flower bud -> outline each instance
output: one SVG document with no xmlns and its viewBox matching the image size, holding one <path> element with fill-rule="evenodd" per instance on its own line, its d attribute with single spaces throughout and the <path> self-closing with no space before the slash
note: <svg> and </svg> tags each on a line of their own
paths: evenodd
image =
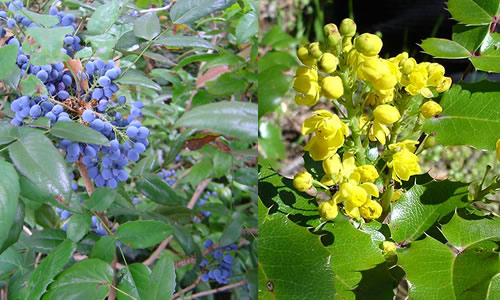
<svg viewBox="0 0 500 300">
<path fill-rule="evenodd" d="M 442 107 L 437 103 L 431 100 L 426 102 L 421 106 L 420 111 L 425 118 L 430 118 L 434 117 L 438 115 L 442 112 Z"/>
<path fill-rule="evenodd" d="M 323 53 L 323 51 L 321 49 L 320 43 L 318 42 L 314 42 L 310 44 L 308 48 L 309 54 L 314 58 L 318 59 Z"/>
<path fill-rule="evenodd" d="M 448 90 L 450 87 L 452 83 L 452 79 L 449 77 L 443 77 L 440 84 L 437 86 L 436 87 L 437 92 L 441 93 Z"/>
<path fill-rule="evenodd" d="M 496 143 L 496 150 L 497 158 L 500 162 L 500 139 L 498 139 Z"/>
<path fill-rule="evenodd" d="M 363 182 L 374 182 L 379 176 L 379 175 L 376 169 L 373 165 L 365 165 L 357 167 L 356 171 L 360 174 L 360 181 Z"/>
<path fill-rule="evenodd" d="M 346 36 L 351 37 L 355 35 L 356 31 L 356 24 L 352 19 L 346 18 L 341 22 L 340 27 L 340 33 L 344 36 Z"/>
<path fill-rule="evenodd" d="M 349 52 L 352 48 L 352 41 L 351 37 L 344 37 L 342 41 L 342 50 L 345 52 Z"/>
<path fill-rule="evenodd" d="M 409 58 L 401 61 L 400 65 L 401 67 L 401 72 L 404 74 L 410 74 L 413 70 L 417 64 L 414 58 Z"/>
<path fill-rule="evenodd" d="M 318 210 L 321 217 L 327 221 L 333 220 L 338 214 L 338 208 L 336 204 L 335 203 L 331 203 L 331 201 L 324 201 L 326 202 L 321 202 L 318 207 Z"/>
<path fill-rule="evenodd" d="M 294 177 L 293 182 L 293 186 L 299 191 L 304 192 L 311 188 L 313 179 L 311 174 L 306 171 L 302 171 L 297 173 Z"/>
<path fill-rule="evenodd" d="M 401 116 L 398 110 L 394 107 L 390 105 L 384 104 L 376 107 L 373 112 L 374 115 L 376 120 L 380 123 L 384 125 L 389 125 L 394 123 L 399 120 Z"/>
<path fill-rule="evenodd" d="M 339 62 L 338 58 L 332 54 L 330 53 L 324 53 L 320 58 L 318 62 L 318 63 L 320 70 L 326 73 L 333 73 L 336 69 Z"/>
<path fill-rule="evenodd" d="M 380 51 L 382 47 L 382 40 L 377 36 L 373 34 L 367 33 L 365 33 L 355 38 L 354 43 L 356 50 L 366 56 L 373 56 L 377 55 Z"/>
<path fill-rule="evenodd" d="M 397 189 L 399 190 L 395 190 L 393 194 L 392 201 L 393 202 L 397 202 L 395 201 L 399 200 L 403 193 L 403 190 L 401 189 Z"/>
<path fill-rule="evenodd" d="M 396 255 L 396 251 L 397 251 L 396 245 L 392 242 L 388 241 L 384 241 L 382 244 L 383 250 L 383 254 L 386 255 Z"/>
<path fill-rule="evenodd" d="M 322 166 L 324 171 L 327 175 L 338 174 L 340 173 L 342 166 L 342 164 L 340 158 L 338 154 L 336 154 L 332 156 L 324 160 L 323 159 Z"/>
<path fill-rule="evenodd" d="M 329 99 L 337 99 L 339 98 L 343 95 L 344 91 L 343 84 L 341 78 L 338 76 L 328 76 L 323 79 L 321 83 L 321 90 L 324 96 Z"/>
<path fill-rule="evenodd" d="M 331 35 L 333 35 L 338 34 L 339 36 L 339 31 L 337 25 L 333 23 L 328 23 L 330 24 L 325 25 L 323 29 L 324 31 L 324 35 L 327 37 Z"/>
<path fill-rule="evenodd" d="M 432 147 L 435 146 L 436 142 L 436 140 L 435 136 L 431 135 L 427 136 L 427 137 L 424 142 L 424 149 L 427 149 Z"/>
<path fill-rule="evenodd" d="M 305 65 L 310 66 L 314 65 L 316 62 L 316 61 L 309 53 L 308 49 L 305 47 L 300 47 L 297 51 L 297 56 L 301 62 Z"/>
<path fill-rule="evenodd" d="M 380 217 L 382 213 L 382 208 L 380 204 L 376 201 L 372 200 L 370 200 L 365 203 L 359 208 L 359 211 L 362 217 L 368 220 L 371 220 L 376 219 Z"/>
</svg>

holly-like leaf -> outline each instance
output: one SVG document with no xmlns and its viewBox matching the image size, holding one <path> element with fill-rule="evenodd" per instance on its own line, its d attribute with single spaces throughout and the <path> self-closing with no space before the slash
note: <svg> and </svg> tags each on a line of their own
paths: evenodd
<svg viewBox="0 0 500 300">
<path fill-rule="evenodd" d="M 423 41 L 421 45 L 420 45 L 425 52 L 433 56 L 440 58 L 452 58 L 456 59 L 461 58 L 467 58 L 472 55 L 466 48 L 455 41 L 445 39 L 437 38 L 428 38 Z"/>
<path fill-rule="evenodd" d="M 260 200 L 258 205 L 259 237 L 258 288 L 259 299 L 300 299 L 300 295 L 306 295 L 311 299 L 332 299 L 335 292 L 335 275 L 332 269 L 332 255 L 322 244 L 319 236 L 311 234 L 307 228 L 297 225 L 280 212 L 270 214 L 270 210 Z"/>
<path fill-rule="evenodd" d="M 136 263 L 128 266 L 125 270 L 125 275 L 118 286 L 117 288 L 138 300 L 147 300 L 150 295 L 150 291 L 148 287 L 149 283 L 149 279 L 151 271 L 145 264 Z M 117 297 L 118 300 L 126 300 L 130 299 L 130 297 L 122 293 L 118 292 Z"/>
<path fill-rule="evenodd" d="M 500 218 L 488 219 L 490 218 L 485 218 L 469 220 L 461 218 L 458 214 L 455 214 L 449 222 L 442 226 L 442 231 L 449 243 L 458 248 L 466 248 L 475 243 L 487 240 L 500 240 Z"/>
<path fill-rule="evenodd" d="M 0 80 L 3 80 L 9 77 L 14 71 L 17 66 L 16 65 L 17 54 L 18 50 L 18 46 L 13 44 L 11 45 L 3 45 L 0 49 L 0 64 L 2 67 L 2 72 L 0 72 Z"/>
<path fill-rule="evenodd" d="M 67 224 L 67 234 L 68 238 L 75 242 L 79 242 L 85 235 L 91 227 L 91 217 L 89 212 L 85 210 L 81 213 L 73 214 Z"/>
<path fill-rule="evenodd" d="M 113 25 L 118 18 L 120 14 L 120 5 L 118 0 L 112 0 L 98 7 L 92 15 L 88 22 L 87 27 L 88 32 L 92 35 L 102 34 L 103 33 Z"/>
<path fill-rule="evenodd" d="M 27 241 L 28 247 L 38 252 L 44 253 L 46 254 L 52 251 L 61 243 L 66 239 L 66 232 L 59 230 L 44 230 L 35 232 L 31 235 Z"/>
<path fill-rule="evenodd" d="M 76 263 L 57 277 L 56 281 L 49 286 L 49 290 L 42 298 L 42 300 L 77 299 L 103 299 L 108 294 L 113 278 L 113 269 L 106 263 L 98 259 L 87 259 Z"/>
<path fill-rule="evenodd" d="M 67 139 L 74 141 L 79 142 L 90 144 L 109 146 L 109 140 L 103 135 L 99 132 L 95 130 L 80 123 L 72 122 L 56 122 L 50 131 L 51 134 L 60 138 Z"/>
<path fill-rule="evenodd" d="M 498 84 L 486 81 L 471 84 L 462 83 L 454 85 L 450 90 L 444 93 L 440 101 L 443 111 L 439 117 L 427 120 L 424 126 L 424 131 L 430 133 L 435 133 L 437 142 L 445 146 L 458 145 L 469 145 L 478 149 L 495 150 L 495 143 L 499 136 L 500 128 L 500 107 L 497 100 L 500 96 L 500 88 Z"/>
<path fill-rule="evenodd" d="M 489 26 L 485 25 L 477 26 L 467 26 L 462 24 L 458 24 L 453 27 L 453 32 L 452 39 L 457 42 L 464 47 L 469 51 L 473 53 L 479 48 L 484 40 L 487 36 L 489 32 Z"/>
<path fill-rule="evenodd" d="M 172 7 L 170 11 L 170 16 L 172 20 L 175 24 L 190 24 L 197 20 L 214 12 L 218 10 L 224 9 L 230 6 L 237 1 L 234 0 L 180 0 L 175 3 Z"/>
<path fill-rule="evenodd" d="M 177 35 L 175 36 L 164 36 L 159 38 L 155 40 L 155 44 L 169 47 L 182 48 L 190 47 L 210 49 L 215 49 L 216 47 L 208 41 L 202 38 L 194 36 L 187 36 Z"/>
<path fill-rule="evenodd" d="M 131 221 L 120 225 L 116 231 L 116 237 L 123 243 L 132 248 L 145 248 L 153 246 L 159 243 L 172 233 L 172 229 L 170 225 L 162 222 L 149 220 L 140 220 L 138 221 Z"/>
<path fill-rule="evenodd" d="M 22 91 L 23 95 L 27 95 L 32 96 L 36 95 L 38 96 L 44 94 L 48 94 L 47 90 L 45 86 L 41 80 L 37 78 L 34 74 L 30 74 L 25 78 L 20 81 L 19 86 L 20 91 Z"/>
<path fill-rule="evenodd" d="M 5 161 L 0 161 L 0 254 L 7 246 L 3 244 L 8 240 L 10 231 L 16 216 L 16 209 L 18 205 L 18 199 L 20 191 L 19 182 L 19 177 L 15 169 L 12 164 Z"/>
<path fill-rule="evenodd" d="M 416 240 L 419 237 L 437 221 L 446 215 L 452 212 L 458 207 L 463 207 L 467 204 L 468 184 L 457 182 L 446 181 L 434 181 L 421 185 L 416 184 L 411 188 L 394 204 L 389 225 L 392 237 L 397 242 Z"/>
<path fill-rule="evenodd" d="M 113 237 L 111 236 L 102 236 L 95 244 L 91 251 L 89 255 L 89 258 L 96 258 L 104 261 L 108 263 L 111 263 L 115 256 L 115 242 Z"/>
<path fill-rule="evenodd" d="M 167 183 L 159 176 L 155 174 L 149 173 L 143 174 L 143 178 L 139 179 L 136 184 L 137 190 L 150 199 L 160 204 L 169 205 L 176 205 L 181 203 L 179 197 Z"/>
<path fill-rule="evenodd" d="M 149 282 L 149 286 L 150 300 L 170 299 L 175 289 L 176 277 L 174 262 L 167 256 L 163 256 L 155 265 L 155 267 L 152 272 Z"/>
<path fill-rule="evenodd" d="M 116 82 L 127 85 L 131 85 L 140 86 L 160 91 L 162 90 L 161 86 L 157 84 L 157 83 L 150 79 L 142 72 L 134 70 L 129 70 L 129 71 L 116 80 Z"/>
<path fill-rule="evenodd" d="M 148 40 L 150 40 L 157 36 L 161 32 L 160 22 L 156 14 L 152 12 L 150 12 L 136 19 L 134 23 L 134 32 L 135 36 Z"/>
<path fill-rule="evenodd" d="M 258 33 L 258 20 L 257 16 L 255 12 L 252 11 L 247 13 L 244 16 L 239 19 L 238 24 L 236 28 L 235 34 L 237 38 L 238 43 L 240 44 L 246 41 Z"/>
<path fill-rule="evenodd" d="M 469 58 L 472 63 L 477 70 L 481 70 L 483 71 L 500 73 L 500 56 L 482 55 L 483 56 L 471 57 Z"/>
<path fill-rule="evenodd" d="M 478 0 L 450 0 L 447 2 L 448 8 L 453 18 L 458 21 L 470 25 L 487 24 L 492 22 L 492 18 L 496 15 L 499 8 L 499 0 L 484 1 Z"/>
<path fill-rule="evenodd" d="M 66 55 L 61 53 L 61 49 L 63 44 L 64 37 L 68 34 L 72 34 L 74 29 L 68 26 L 63 27 L 47 28 L 34 27 L 30 27 L 27 29 L 27 33 L 32 36 L 41 47 L 41 49 L 33 54 L 31 63 L 35 65 L 42 65 L 59 62 L 70 58 Z"/>
<path fill-rule="evenodd" d="M 412 242 L 409 247 L 398 251 L 398 264 L 405 270 L 409 286 L 409 297 L 414 300 L 425 299 L 485 299 L 487 294 L 490 281 L 500 268 L 499 255 L 496 251 L 497 245 L 490 241 L 483 241 L 475 244 L 466 250 L 456 255 L 445 245 L 430 237 L 423 240 Z"/>
</svg>

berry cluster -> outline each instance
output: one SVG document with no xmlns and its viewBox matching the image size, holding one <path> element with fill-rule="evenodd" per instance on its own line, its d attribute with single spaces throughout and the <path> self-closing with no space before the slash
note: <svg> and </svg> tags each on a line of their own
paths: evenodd
<svg viewBox="0 0 500 300">
<path fill-rule="evenodd" d="M 205 193 L 201 199 L 197 202 L 197 206 L 201 206 L 205 204 L 208 199 L 209 196 L 215 197 L 217 194 L 218 193 L 214 191 L 212 192 L 209 191 Z M 208 218 L 211 214 L 211 212 L 202 210 L 200 210 L 201 215 L 202 215 L 206 218 Z"/>
<path fill-rule="evenodd" d="M 202 267 L 203 273 L 201 277 L 202 281 L 206 282 L 210 280 L 216 280 L 220 284 L 228 284 L 229 280 L 232 275 L 232 264 L 234 260 L 233 255 L 228 252 L 233 251 L 238 249 L 236 244 L 231 244 L 230 246 L 218 248 L 213 251 L 208 255 L 203 258 L 199 266 Z M 204 244 L 205 250 L 213 245 L 213 241 L 211 239 L 207 239 Z"/>
<path fill-rule="evenodd" d="M 116 189 L 118 182 L 128 180 L 128 175 L 124 168 L 129 161 L 136 162 L 149 144 L 147 138 L 150 132 L 139 120 L 142 116 L 143 103 L 135 100 L 127 116 L 122 116 L 127 99 L 123 96 L 118 97 L 114 94 L 120 89 L 114 81 L 123 73 L 113 60 L 106 62 L 100 59 L 89 61 L 82 70 L 74 70 L 62 62 L 55 64 L 39 66 L 31 64 L 29 55 L 22 51 L 21 42 L 15 37 L 10 37 L 7 41 L 7 45 L 14 44 L 18 46 L 18 54 L 17 63 L 23 77 L 33 73 L 44 85 L 48 93 L 33 97 L 22 95 L 11 103 L 11 109 L 15 115 L 11 121 L 12 125 L 21 126 L 24 122 L 29 123 L 41 117 L 46 117 L 50 119 L 52 124 L 59 122 L 77 121 L 86 125 L 102 134 L 110 140 L 110 146 L 104 146 L 79 143 L 64 139 L 59 141 L 58 147 L 66 151 L 66 158 L 68 162 L 74 162 L 81 158 L 82 162 L 87 166 L 89 177 L 94 180 L 97 187 L 107 186 Z M 81 49 L 79 36 L 74 35 L 66 35 L 62 51 L 71 56 Z M 50 9 L 50 14 L 58 17 L 59 22 L 56 26 L 71 26 L 76 30 L 75 15 L 65 14 L 54 7 Z M 11 14 L 0 10 L 0 19 L 4 19 L 13 24 L 12 28 L 16 26 L 16 21 L 24 26 L 38 26 L 33 23 L 28 24 L 23 16 L 14 13 L 14 19 L 6 17 Z M 10 11 L 15 13 L 18 9 L 25 9 L 19 0 L 8 5 Z"/>
<path fill-rule="evenodd" d="M 176 170 L 170 170 L 162 169 L 162 171 L 157 174 L 170 186 L 171 186 L 174 184 L 175 184 L 177 176 Z"/>
</svg>

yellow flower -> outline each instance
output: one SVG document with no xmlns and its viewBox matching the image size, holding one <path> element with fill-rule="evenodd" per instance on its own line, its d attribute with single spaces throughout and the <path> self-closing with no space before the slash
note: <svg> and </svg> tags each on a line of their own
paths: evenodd
<svg viewBox="0 0 500 300">
<path fill-rule="evenodd" d="M 496 143 L 496 150 L 497 158 L 500 162 L 500 139 L 498 139 Z"/>
<path fill-rule="evenodd" d="M 386 137 L 390 135 L 390 131 L 387 126 L 382 124 L 379 122 L 375 120 L 373 123 L 372 127 L 370 128 L 369 135 L 368 135 L 370 140 L 373 141 L 377 140 L 383 145 L 385 145 L 386 141 Z"/>
<path fill-rule="evenodd" d="M 322 166 L 324 171 L 326 175 L 329 175 L 340 174 L 342 167 L 342 165 L 340 157 L 338 154 L 335 154 L 324 160 L 323 159 Z"/>
<path fill-rule="evenodd" d="M 430 118 L 434 117 L 438 115 L 442 112 L 442 107 L 437 103 L 431 100 L 426 102 L 421 106 L 420 111 L 425 118 Z"/>
<path fill-rule="evenodd" d="M 342 183 L 348 181 L 353 172 L 356 168 L 354 155 L 350 153 L 344 153 L 342 163 L 339 155 L 335 154 L 324 160 L 323 161 L 322 165 L 326 175 L 322 179 L 322 183 L 329 186 L 336 184 Z"/>
<path fill-rule="evenodd" d="M 304 192 L 311 188 L 313 179 L 312 175 L 306 171 L 302 171 L 297 173 L 294 177 L 293 182 L 293 186 L 299 191 Z"/>
<path fill-rule="evenodd" d="M 314 42 L 310 44 L 309 45 L 308 50 L 310 55 L 314 58 L 318 59 L 319 58 L 320 58 L 323 53 L 322 49 L 321 51 L 321 46 L 319 42 Z"/>
<path fill-rule="evenodd" d="M 330 53 L 324 53 L 319 59 L 318 63 L 320 70 L 324 72 L 329 74 L 334 72 L 336 69 L 339 62 L 338 58 L 332 54 Z"/>
<path fill-rule="evenodd" d="M 409 75 L 407 80 L 403 80 L 401 84 L 405 85 L 405 89 L 410 95 L 414 96 L 420 94 L 427 98 L 432 98 L 433 94 L 429 88 L 427 88 L 427 83 L 429 75 L 427 68 L 428 63 L 421 63 L 415 66 L 415 67 Z"/>
<path fill-rule="evenodd" d="M 304 104 L 311 106 L 315 105 L 319 100 L 321 88 L 318 82 L 318 75 L 316 70 L 307 67 L 301 66 L 296 70 L 296 76 L 293 81 L 293 88 L 301 95 L 296 95 L 295 100 L 299 105 Z"/>
<path fill-rule="evenodd" d="M 404 149 L 400 151 L 393 154 L 393 158 L 391 162 L 387 163 L 388 167 L 392 168 L 392 178 L 400 183 L 401 183 L 401 179 L 405 181 L 409 180 L 410 176 L 415 175 L 421 173 L 420 167 L 418 163 L 419 159 L 415 154 L 407 150 L 408 149 Z"/>
<path fill-rule="evenodd" d="M 306 135 L 308 134 L 315 133 L 303 150 L 309 151 L 310 156 L 315 160 L 323 160 L 331 156 L 344 144 L 345 136 L 348 136 L 349 132 L 348 126 L 340 120 L 338 116 L 331 113 L 325 110 L 317 110 L 313 112 L 315 116 L 309 118 L 304 121 L 302 128 L 302 134 Z"/>
<path fill-rule="evenodd" d="M 351 176 L 351 179 L 347 182 L 340 185 L 340 190 L 335 194 L 333 198 L 337 203 L 344 202 L 345 206 L 346 213 L 350 216 L 357 219 L 360 215 L 360 207 L 361 207 L 371 201 L 371 196 L 378 197 L 379 193 L 377 186 L 373 183 L 367 182 L 359 184 L 359 178 L 356 178 L 356 176 Z"/>
<path fill-rule="evenodd" d="M 403 190 L 399 189 L 397 190 L 395 190 L 393 194 L 392 202 L 395 202 L 400 199 L 401 195 L 403 194 Z"/>
<path fill-rule="evenodd" d="M 355 35 L 356 31 L 356 24 L 352 19 L 346 18 L 342 20 L 342 21 L 340 24 L 340 33 L 344 36 L 351 37 Z"/>
<path fill-rule="evenodd" d="M 400 113 L 399 113 L 398 109 L 393 106 L 385 104 L 384 105 L 380 105 L 375 108 L 373 112 L 375 119 L 375 120 L 384 125 L 389 125 L 394 123 L 400 119 L 401 117 Z"/>
<path fill-rule="evenodd" d="M 332 23 L 325 25 L 323 29 L 328 42 L 329 47 L 335 47 L 342 39 L 342 38 L 336 25 Z"/>
<path fill-rule="evenodd" d="M 374 82 L 379 79 L 385 74 L 391 73 L 388 65 L 384 61 L 384 60 L 377 57 L 366 57 L 363 62 L 359 66 L 357 72 L 359 79 L 363 80 L 367 80 L 371 82 Z"/>
<path fill-rule="evenodd" d="M 369 200 L 364 205 L 359 208 L 360 213 L 362 217 L 368 220 L 371 220 L 376 219 L 380 217 L 382 213 L 382 208 L 380 204 L 377 201 Z"/>
<path fill-rule="evenodd" d="M 342 43 L 342 50 L 345 52 L 349 52 L 352 48 L 352 38 L 347 36 L 343 38 Z"/>
<path fill-rule="evenodd" d="M 379 175 L 376 169 L 373 165 L 364 165 L 356 168 L 356 172 L 360 173 L 360 178 L 361 182 L 374 182 L 379 176 Z"/>
<path fill-rule="evenodd" d="M 388 241 L 384 241 L 382 244 L 383 249 L 383 253 L 386 255 L 395 255 L 397 250 L 396 245 L 392 242 Z"/>
<path fill-rule="evenodd" d="M 427 66 L 428 74 L 427 85 L 430 86 L 438 86 L 442 81 L 445 71 L 444 67 L 441 65 L 437 63 L 431 63 Z"/>
<path fill-rule="evenodd" d="M 300 47 L 297 51 L 297 56 L 301 62 L 305 65 L 310 66 L 312 66 L 316 64 L 316 59 L 310 55 L 308 50 L 307 47 Z"/>
<path fill-rule="evenodd" d="M 364 33 L 359 36 L 355 39 L 354 43 L 356 50 L 366 56 L 373 56 L 377 55 L 380 51 L 382 47 L 382 40 L 377 36 L 373 34 L 368 33 Z"/>
<path fill-rule="evenodd" d="M 318 92 L 316 95 L 306 95 L 304 96 L 300 95 L 296 95 L 295 97 L 295 101 L 297 105 L 307 105 L 310 107 L 315 105 L 319 101 L 320 95 Z"/>
<path fill-rule="evenodd" d="M 337 99 L 339 98 L 343 95 L 344 91 L 343 84 L 341 78 L 338 76 L 327 76 L 322 80 L 321 85 L 321 90 L 324 96 L 329 99 Z"/>
<path fill-rule="evenodd" d="M 323 202 L 321 202 L 318 207 L 318 210 L 321 217 L 327 221 L 333 220 L 338 214 L 338 208 L 336 203 L 331 200 Z"/>
<path fill-rule="evenodd" d="M 447 90 L 451 87 L 452 81 L 453 80 L 449 77 L 443 77 L 441 83 L 437 86 L 436 87 L 437 92 L 441 93 Z"/>
<path fill-rule="evenodd" d="M 413 153 L 416 151 L 416 145 L 420 143 L 418 141 L 410 140 L 405 140 L 400 142 L 399 142 L 389 145 L 389 149 L 396 152 L 404 150 L 407 150 Z"/>
</svg>

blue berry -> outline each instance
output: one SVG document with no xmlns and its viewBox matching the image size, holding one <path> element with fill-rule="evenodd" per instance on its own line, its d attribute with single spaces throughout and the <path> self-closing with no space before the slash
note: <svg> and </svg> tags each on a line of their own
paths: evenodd
<svg viewBox="0 0 500 300">
<path fill-rule="evenodd" d="M 40 70 L 36 75 L 37 78 L 44 83 L 47 81 L 48 77 L 48 73 L 44 70 Z"/>
<path fill-rule="evenodd" d="M 135 162 L 139 160 L 139 154 L 135 149 L 134 151 L 133 149 L 128 151 L 127 157 L 130 161 Z"/>
<path fill-rule="evenodd" d="M 66 91 L 62 90 L 63 91 L 59 91 L 57 94 L 57 95 L 61 100 L 65 100 L 69 98 L 69 93 Z"/>
<path fill-rule="evenodd" d="M 213 245 L 213 241 L 211 239 L 207 239 L 204 244 L 204 248 L 206 249 Z"/>
<path fill-rule="evenodd" d="M 131 138 L 136 138 L 138 133 L 138 129 L 136 127 L 130 126 L 129 126 L 126 131 L 126 134 Z"/>
<path fill-rule="evenodd" d="M 106 87 L 110 85 L 111 81 L 111 79 L 109 77 L 105 76 L 101 76 L 98 80 L 98 84 L 101 86 Z"/>
<path fill-rule="evenodd" d="M 94 112 L 91 110 L 85 110 L 82 115 L 82 118 L 84 122 L 91 123 L 95 118 Z"/>
<path fill-rule="evenodd" d="M 41 107 L 37 104 L 32 106 L 29 113 L 31 117 L 36 118 L 38 118 L 41 114 Z"/>
</svg>

